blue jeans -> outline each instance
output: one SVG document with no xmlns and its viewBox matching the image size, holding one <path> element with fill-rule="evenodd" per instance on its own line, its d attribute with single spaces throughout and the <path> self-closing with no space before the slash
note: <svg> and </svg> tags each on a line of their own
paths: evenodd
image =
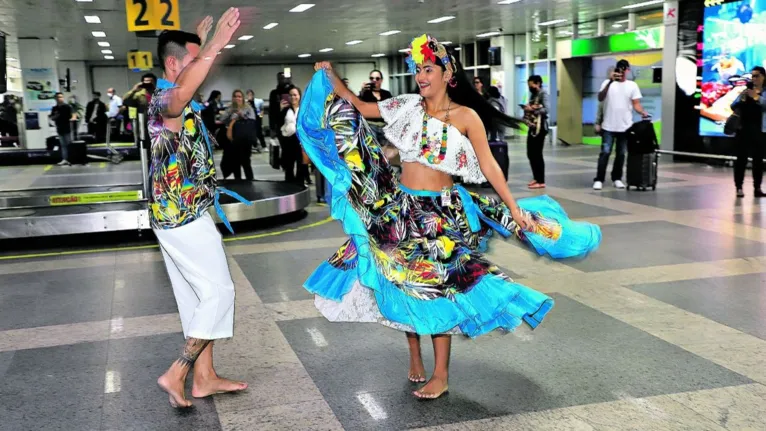
<svg viewBox="0 0 766 431">
<path fill-rule="evenodd" d="M 59 134 L 59 138 L 60 148 L 62 160 L 68 161 L 68 145 L 72 142 L 71 133 L 66 133 L 64 134 Z"/>
<path fill-rule="evenodd" d="M 617 150 L 611 176 L 612 181 L 622 180 L 623 168 L 625 161 L 625 155 L 627 151 L 627 134 L 624 132 L 615 132 L 603 131 L 603 136 L 600 155 L 598 161 L 597 175 L 594 181 L 604 182 L 609 159 L 615 142 L 616 141 Z"/>
</svg>

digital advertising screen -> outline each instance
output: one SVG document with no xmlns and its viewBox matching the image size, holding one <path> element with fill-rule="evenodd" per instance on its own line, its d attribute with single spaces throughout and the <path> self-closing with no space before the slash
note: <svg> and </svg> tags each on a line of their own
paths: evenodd
<svg viewBox="0 0 766 431">
<path fill-rule="evenodd" d="M 749 78 L 749 72 L 755 66 L 766 66 L 766 0 L 744 0 L 723 2 L 714 0 L 707 0 L 704 7 L 701 57 L 698 61 L 701 71 L 699 135 L 710 137 L 724 137 L 723 129 L 726 120 L 732 113 L 730 106 L 745 89 Z"/>
</svg>

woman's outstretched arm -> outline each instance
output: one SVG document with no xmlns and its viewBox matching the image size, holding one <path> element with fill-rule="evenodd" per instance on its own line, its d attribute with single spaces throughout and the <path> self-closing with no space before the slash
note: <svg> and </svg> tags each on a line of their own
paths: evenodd
<svg viewBox="0 0 766 431">
<path fill-rule="evenodd" d="M 381 116 L 377 103 L 367 102 L 363 101 L 349 89 L 335 73 L 330 62 L 319 62 L 315 64 L 315 70 L 324 70 L 333 85 L 335 94 L 353 104 L 356 109 L 360 112 L 363 117 L 368 118 L 380 118 Z"/>
</svg>

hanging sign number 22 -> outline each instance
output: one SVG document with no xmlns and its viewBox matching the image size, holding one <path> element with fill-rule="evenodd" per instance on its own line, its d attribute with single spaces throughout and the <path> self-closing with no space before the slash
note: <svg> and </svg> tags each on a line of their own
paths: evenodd
<svg viewBox="0 0 766 431">
<path fill-rule="evenodd" d="M 175 30 L 180 29 L 180 15 L 179 11 L 178 0 L 125 0 L 128 30 L 132 32 L 159 30 Z"/>
</svg>

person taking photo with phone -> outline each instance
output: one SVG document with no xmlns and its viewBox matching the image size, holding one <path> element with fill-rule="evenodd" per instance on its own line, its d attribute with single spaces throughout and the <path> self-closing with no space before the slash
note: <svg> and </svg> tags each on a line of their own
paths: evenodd
<svg viewBox="0 0 766 431">
<path fill-rule="evenodd" d="M 764 150 L 766 143 L 764 131 L 766 131 L 766 103 L 762 94 L 766 70 L 760 66 L 756 66 L 751 71 L 752 81 L 748 83 L 746 88 L 731 105 L 731 109 L 740 117 L 740 126 L 736 133 L 736 154 L 737 158 L 734 165 L 734 178 L 737 197 L 744 197 L 743 185 L 748 158 L 752 156 L 752 174 L 754 190 L 753 197 L 760 198 L 765 196 L 761 188 L 763 169 Z"/>
<path fill-rule="evenodd" d="M 380 88 L 382 87 L 383 75 L 381 71 L 374 69 L 369 74 L 369 81 L 364 83 L 363 82 L 362 90 L 359 95 L 360 100 L 371 103 L 377 103 L 392 98 L 392 94 L 387 90 Z M 379 143 L 383 144 L 385 142 L 385 138 L 383 134 L 383 127 L 385 127 L 385 123 L 382 118 L 374 118 L 368 119 L 368 123 L 371 127 Z"/>
<path fill-rule="evenodd" d="M 593 184 L 593 190 L 601 190 L 606 176 L 606 171 L 613 146 L 616 142 L 617 150 L 611 176 L 614 186 L 620 190 L 626 187 L 622 180 L 622 176 L 627 148 L 627 131 L 633 124 L 633 110 L 645 118 L 649 117 L 640 102 L 642 95 L 638 85 L 634 81 L 626 79 L 630 70 L 630 63 L 623 59 L 618 61 L 614 71 L 608 80 L 604 81 L 598 94 L 598 101 L 603 103 L 603 120 L 601 124 L 601 129 L 603 136 L 596 177 Z"/>
</svg>

